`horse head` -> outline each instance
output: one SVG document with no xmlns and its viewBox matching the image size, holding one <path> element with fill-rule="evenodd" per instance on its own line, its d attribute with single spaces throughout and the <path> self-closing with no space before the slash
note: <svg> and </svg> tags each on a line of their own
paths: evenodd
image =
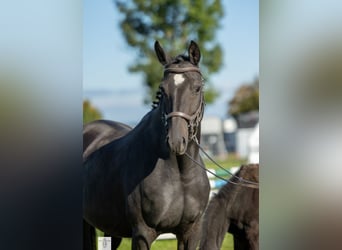
<svg viewBox="0 0 342 250">
<path fill-rule="evenodd" d="M 163 98 L 161 103 L 162 113 L 162 120 L 167 130 L 166 140 L 170 150 L 178 155 L 183 155 L 186 151 L 189 140 L 196 139 L 197 134 L 203 114 L 204 108 L 203 85 L 203 79 L 198 65 L 201 56 L 199 47 L 195 42 L 191 41 L 188 51 L 188 55 L 179 55 L 173 58 L 168 56 L 160 45 L 157 40 L 155 43 L 155 51 L 159 61 L 164 67 L 164 75 L 160 87 L 160 94 Z"/>
</svg>

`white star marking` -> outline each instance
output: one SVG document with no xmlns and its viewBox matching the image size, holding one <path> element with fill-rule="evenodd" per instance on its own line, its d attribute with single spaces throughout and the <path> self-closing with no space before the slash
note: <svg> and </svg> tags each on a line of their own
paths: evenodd
<svg viewBox="0 0 342 250">
<path fill-rule="evenodd" d="M 185 79 L 183 76 L 183 74 L 175 74 L 174 77 L 174 84 L 177 86 L 183 83 Z"/>
</svg>

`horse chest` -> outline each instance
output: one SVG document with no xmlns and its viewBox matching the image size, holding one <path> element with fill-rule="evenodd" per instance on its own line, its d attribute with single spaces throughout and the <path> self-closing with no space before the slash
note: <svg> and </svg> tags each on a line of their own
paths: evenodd
<svg viewBox="0 0 342 250">
<path fill-rule="evenodd" d="M 143 184 L 140 191 L 141 197 L 142 214 L 146 223 L 156 228 L 159 225 L 170 226 L 174 223 L 180 220 L 181 216 L 180 211 L 184 208 L 182 189 L 180 183 L 174 182 L 165 182 L 162 184 L 156 185 Z"/>
<path fill-rule="evenodd" d="M 149 181 L 142 184 L 140 192 L 141 196 L 142 214 L 145 221 L 149 226 L 162 229 L 176 227 L 180 224 L 193 221 L 203 212 L 205 205 L 205 201 L 199 200 L 198 193 L 201 193 L 201 188 L 190 185 L 185 186 L 180 177 L 176 178 L 171 178 L 153 182 Z M 197 188 L 196 192 L 193 188 Z"/>
</svg>

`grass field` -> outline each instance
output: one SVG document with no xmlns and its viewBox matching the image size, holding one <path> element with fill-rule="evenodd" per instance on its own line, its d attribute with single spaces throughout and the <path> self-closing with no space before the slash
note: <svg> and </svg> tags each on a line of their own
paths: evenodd
<svg viewBox="0 0 342 250">
<path fill-rule="evenodd" d="M 177 249 L 177 241 L 175 240 L 158 240 L 153 243 L 151 249 L 154 250 L 173 250 Z M 232 236 L 233 235 L 227 234 L 224 240 L 221 250 L 233 250 L 233 240 Z M 119 250 L 130 250 L 131 248 L 131 240 L 129 239 L 124 239 L 121 244 L 119 248 Z"/>
<path fill-rule="evenodd" d="M 153 243 L 151 249 L 154 250 L 173 250 L 177 249 L 177 241 L 175 240 L 158 240 Z M 217 161 L 222 167 L 227 168 L 238 166 L 245 163 L 246 161 L 242 159 L 240 159 L 233 155 L 229 155 L 227 160 L 223 160 Z M 233 239 L 232 235 L 228 234 L 226 234 L 221 250 L 233 250 Z M 123 239 L 118 249 L 121 250 L 130 250 L 131 248 L 131 239 Z M 213 163 L 206 160 L 205 161 L 206 168 L 214 169 L 218 169 L 218 167 Z M 97 231 L 97 236 L 103 236 L 103 232 Z"/>
<path fill-rule="evenodd" d="M 230 155 L 229 154 L 228 159 L 224 160 L 217 160 L 215 161 L 221 165 L 221 166 L 225 168 L 229 168 L 239 166 L 242 164 L 244 164 L 248 161 L 245 159 L 241 159 L 234 155 Z M 206 168 L 215 169 L 220 169 L 215 164 L 208 160 L 203 157 L 206 167 Z"/>
<path fill-rule="evenodd" d="M 155 241 L 152 245 L 151 250 L 173 250 L 177 249 L 177 241 L 174 239 L 170 240 L 161 240 Z M 233 238 L 231 234 L 226 234 L 224 241 L 222 245 L 221 250 L 233 250 Z M 121 243 L 118 249 L 121 250 L 130 250 L 131 248 L 131 239 L 125 238 L 124 238 Z M 103 232 L 97 231 L 97 236 L 103 236 Z"/>
</svg>

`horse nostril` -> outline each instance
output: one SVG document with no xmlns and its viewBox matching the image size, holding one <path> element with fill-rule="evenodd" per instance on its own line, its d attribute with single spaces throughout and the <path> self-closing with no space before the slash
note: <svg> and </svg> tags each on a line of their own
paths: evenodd
<svg viewBox="0 0 342 250">
<path fill-rule="evenodd" d="M 184 145 L 186 144 L 186 141 L 184 137 L 182 137 L 183 146 Z"/>
</svg>

